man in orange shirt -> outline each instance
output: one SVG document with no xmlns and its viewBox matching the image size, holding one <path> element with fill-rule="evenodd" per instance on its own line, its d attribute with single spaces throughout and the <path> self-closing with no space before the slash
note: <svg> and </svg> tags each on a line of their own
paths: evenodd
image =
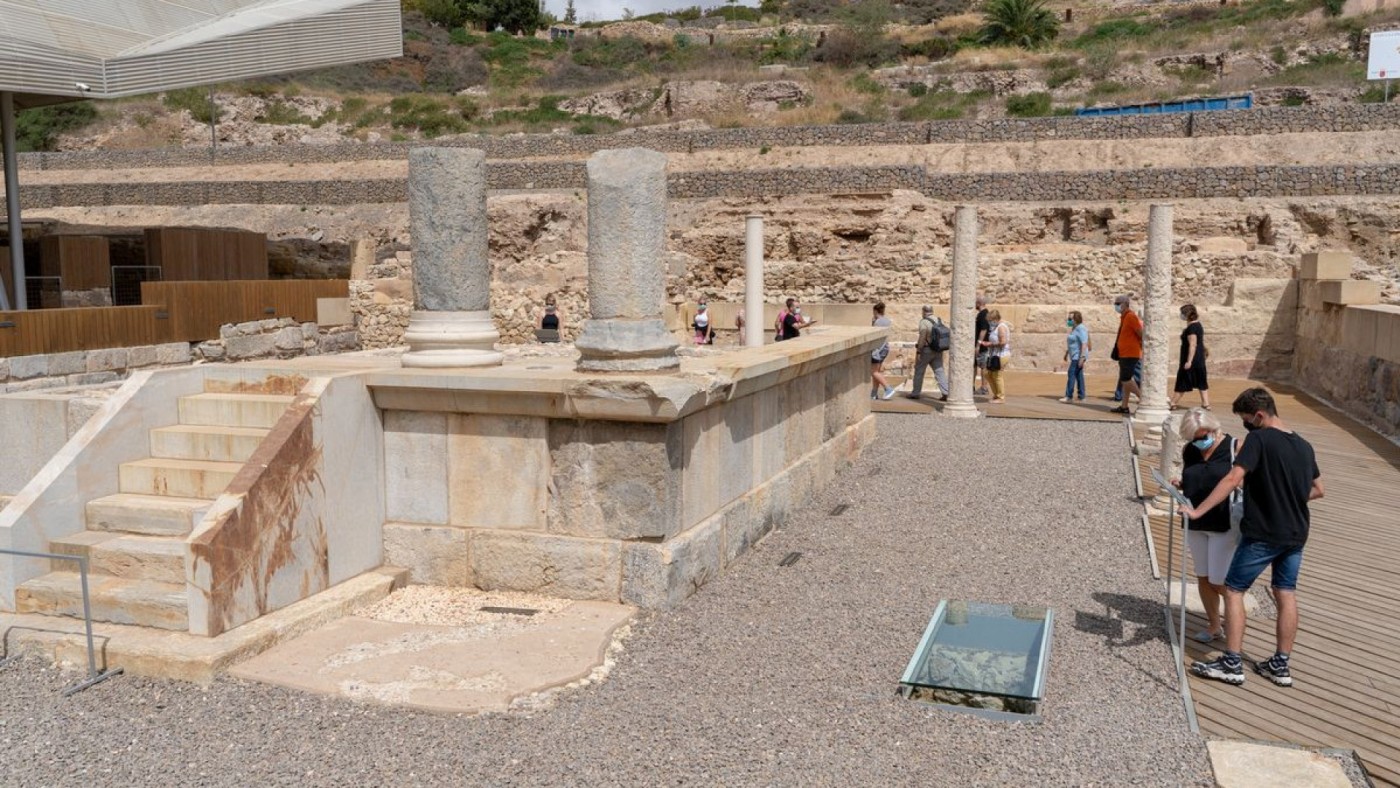
<svg viewBox="0 0 1400 788">
<path fill-rule="evenodd" d="M 1143 322 L 1130 307 L 1130 295 L 1119 295 L 1114 298 L 1114 308 L 1120 315 L 1120 324 L 1114 349 L 1119 365 L 1119 380 L 1123 395 L 1122 404 L 1110 412 L 1129 414 L 1129 395 L 1135 395 L 1141 402 L 1141 391 L 1134 378 L 1135 369 L 1141 360 L 1142 352 Z"/>
</svg>

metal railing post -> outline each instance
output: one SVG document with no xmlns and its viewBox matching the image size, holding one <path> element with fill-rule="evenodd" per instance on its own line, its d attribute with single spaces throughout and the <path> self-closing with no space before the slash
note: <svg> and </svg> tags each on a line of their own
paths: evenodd
<svg viewBox="0 0 1400 788">
<path fill-rule="evenodd" d="M 99 672 L 97 668 L 95 640 L 93 629 L 88 578 L 88 556 L 25 551 L 10 549 L 0 549 L 0 553 L 23 557 L 56 560 L 75 560 L 79 566 L 88 662 L 88 679 L 62 691 L 62 695 L 66 697 L 106 680 L 123 672 L 123 668 L 115 668 Z M 19 653 L 0 659 L 0 667 L 7 665 L 19 658 Z"/>
</svg>

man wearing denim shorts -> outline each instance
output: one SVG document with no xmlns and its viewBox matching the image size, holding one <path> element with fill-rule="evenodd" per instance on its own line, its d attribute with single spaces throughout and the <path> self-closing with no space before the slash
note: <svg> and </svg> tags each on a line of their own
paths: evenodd
<svg viewBox="0 0 1400 788">
<path fill-rule="evenodd" d="M 1292 686 L 1289 660 L 1297 628 L 1296 583 L 1310 524 L 1309 501 L 1323 496 L 1323 487 L 1313 448 L 1279 419 L 1273 397 L 1263 388 L 1249 388 L 1233 402 L 1232 411 L 1241 417 L 1248 434 L 1235 459 L 1234 467 L 1200 505 L 1183 510 L 1192 520 L 1225 501 L 1231 491 L 1243 484 L 1244 509 L 1239 542 L 1225 579 L 1227 648 L 1217 659 L 1192 663 L 1193 674 L 1240 686 L 1245 680 L 1241 651 L 1245 627 L 1244 595 L 1267 566 L 1272 568 L 1272 588 L 1278 609 L 1275 653 L 1267 660 L 1253 663 L 1254 670 L 1280 686 Z"/>
</svg>

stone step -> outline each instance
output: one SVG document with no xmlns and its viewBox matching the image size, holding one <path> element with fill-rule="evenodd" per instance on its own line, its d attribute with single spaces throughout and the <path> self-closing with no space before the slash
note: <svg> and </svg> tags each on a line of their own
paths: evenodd
<svg viewBox="0 0 1400 788">
<path fill-rule="evenodd" d="M 169 458 L 246 462 L 270 431 L 263 428 L 181 424 L 153 429 L 150 433 L 151 455 L 157 458 Z"/>
<path fill-rule="evenodd" d="M 215 498 L 226 488 L 241 467 L 242 463 L 162 458 L 151 458 L 121 464 L 119 468 L 119 490 L 124 493 L 191 498 Z"/>
<path fill-rule="evenodd" d="M 86 507 L 86 525 L 89 530 L 161 536 L 181 536 L 189 534 L 202 518 L 212 503 L 212 499 L 120 493 L 89 501 Z"/>
<path fill-rule="evenodd" d="M 88 578 L 91 613 L 94 620 L 123 624 L 132 624 L 179 631 L 188 631 L 186 585 L 116 577 L 110 575 L 90 574 Z M 83 610 L 80 574 L 75 571 L 55 571 L 19 585 L 15 592 L 16 612 L 82 618 Z"/>
<path fill-rule="evenodd" d="M 229 426 L 263 428 L 271 428 L 294 398 L 286 395 L 231 393 L 202 393 L 180 397 L 178 407 L 180 424 L 189 425 Z"/>
<path fill-rule="evenodd" d="M 50 542 L 51 552 L 87 556 L 90 573 L 133 579 L 141 579 L 182 585 L 185 581 L 184 560 L 186 545 L 183 537 L 129 535 L 98 531 L 84 531 Z M 75 571 L 76 565 L 71 562 L 51 561 L 53 571 Z"/>
<path fill-rule="evenodd" d="M 3 510 L 5 507 L 14 496 L 0 494 L 0 510 Z"/>
</svg>

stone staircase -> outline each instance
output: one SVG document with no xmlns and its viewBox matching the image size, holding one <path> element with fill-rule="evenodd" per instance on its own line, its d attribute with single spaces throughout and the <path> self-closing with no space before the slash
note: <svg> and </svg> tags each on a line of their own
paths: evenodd
<svg viewBox="0 0 1400 788">
<path fill-rule="evenodd" d="M 50 552 L 87 556 L 89 563 L 89 591 L 93 620 L 185 631 L 188 627 L 185 563 L 187 537 L 246 462 L 293 399 L 290 395 L 208 392 L 178 398 L 178 424 L 150 430 L 150 458 L 120 464 L 118 493 L 89 501 L 85 508 L 86 529 L 50 542 Z M 52 561 L 51 571 L 16 588 L 16 612 L 79 617 L 83 614 L 80 575 L 74 561 Z"/>
</svg>

